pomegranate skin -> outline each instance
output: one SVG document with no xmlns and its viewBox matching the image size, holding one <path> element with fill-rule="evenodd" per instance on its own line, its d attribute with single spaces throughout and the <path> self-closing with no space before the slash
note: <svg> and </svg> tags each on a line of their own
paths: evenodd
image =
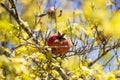
<svg viewBox="0 0 120 80">
<path fill-rule="evenodd" d="M 57 35 L 55 34 L 54 34 L 50 36 L 47 42 L 48 46 L 54 46 L 54 43 L 56 39 Z"/>
<path fill-rule="evenodd" d="M 54 19 L 55 17 L 55 7 L 52 6 L 48 8 L 48 15 L 49 17 Z"/>
<path fill-rule="evenodd" d="M 49 43 L 47 43 L 49 47 L 51 47 L 54 54 L 61 54 L 59 55 L 65 54 L 69 51 L 69 47 L 70 48 L 72 44 L 71 45 L 71 40 L 65 36 L 62 37 L 62 40 L 58 39 L 59 36 L 61 36 L 57 34 L 59 33 L 56 33 L 54 34 L 49 37 L 47 42 Z"/>
<path fill-rule="evenodd" d="M 55 12 L 55 8 L 52 6 L 48 8 L 48 12 L 51 13 L 51 12 Z"/>
</svg>

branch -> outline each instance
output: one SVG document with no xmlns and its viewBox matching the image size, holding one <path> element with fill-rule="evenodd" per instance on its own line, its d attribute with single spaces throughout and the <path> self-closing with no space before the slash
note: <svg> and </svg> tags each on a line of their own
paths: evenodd
<svg viewBox="0 0 120 80">
<path fill-rule="evenodd" d="M 9 1 L 11 4 L 13 9 L 15 10 L 16 16 L 18 16 L 18 14 L 16 6 L 14 1 L 13 0 L 9 0 Z"/>
<path fill-rule="evenodd" d="M 29 36 L 32 36 L 32 32 L 28 25 L 25 24 L 25 23 L 20 17 L 16 11 L 14 13 L 14 10 L 9 8 L 8 6 L 2 3 L 0 3 L 3 8 L 8 12 L 11 14 L 9 15 L 13 15 L 12 16 L 23 29 L 27 32 Z"/>
<path fill-rule="evenodd" d="M 104 56 L 110 51 L 113 49 L 120 47 L 120 40 L 118 40 L 118 42 L 111 47 L 110 45 L 109 48 L 107 50 L 103 51 L 103 53 L 96 59 L 88 65 L 89 67 L 93 65 L 94 64 Z M 106 49 L 106 47 L 102 48 L 105 49 Z"/>
<path fill-rule="evenodd" d="M 55 67 L 56 71 L 58 71 L 58 72 L 61 76 L 63 80 L 69 80 L 69 77 L 61 67 L 57 67 L 56 65 L 56 69 Z"/>
<path fill-rule="evenodd" d="M 114 58 L 114 54 L 113 56 L 102 66 L 106 66 L 109 62 L 110 64 L 110 61 Z"/>
<path fill-rule="evenodd" d="M 120 75 L 116 75 L 116 78 L 120 78 Z"/>
<path fill-rule="evenodd" d="M 27 34 L 31 37 L 33 37 L 33 41 L 35 41 L 38 45 L 38 41 L 34 36 L 34 35 L 32 31 L 29 27 L 21 18 L 18 14 L 18 12 L 15 4 L 13 0 L 9 0 L 10 4 L 11 4 L 12 8 L 8 7 L 9 6 L 4 3 L 0 3 L 0 4 L 6 11 L 10 13 L 11 16 L 12 14 L 12 16 L 20 26 L 21 26 L 24 31 L 26 31 Z"/>
<path fill-rule="evenodd" d="M 96 59 L 88 65 L 90 67 L 91 66 L 104 56 L 108 53 L 107 52 L 103 52 L 105 53 L 101 53 L 103 54 L 101 55 Z"/>
</svg>

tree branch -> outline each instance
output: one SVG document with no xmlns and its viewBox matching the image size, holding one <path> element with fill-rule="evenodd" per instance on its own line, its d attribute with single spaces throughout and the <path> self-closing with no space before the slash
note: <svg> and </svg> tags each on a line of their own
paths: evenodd
<svg viewBox="0 0 120 80">
<path fill-rule="evenodd" d="M 1 6 L 8 12 L 12 15 L 12 16 L 23 29 L 27 32 L 29 36 L 32 36 L 32 32 L 28 25 L 26 25 L 24 21 L 20 18 L 21 17 L 17 15 L 15 10 L 15 13 L 14 10 L 9 8 L 8 6 L 2 3 L 1 2 Z"/>
<path fill-rule="evenodd" d="M 57 67 L 56 65 L 56 69 L 55 67 L 56 71 L 58 71 L 58 72 L 61 76 L 63 80 L 69 80 L 69 77 L 61 67 Z"/>
<path fill-rule="evenodd" d="M 30 38 L 33 37 L 33 41 L 36 41 L 34 42 L 38 44 L 39 43 L 37 39 L 35 38 L 33 33 L 31 29 L 29 27 L 21 18 L 18 14 L 18 12 L 15 4 L 13 0 L 9 0 L 10 4 L 11 4 L 12 8 L 9 8 L 8 5 L 7 5 L 4 3 L 0 3 L 3 8 L 8 12 L 11 14 L 9 15 L 13 15 L 12 16 L 16 21 L 22 28 L 25 32 L 26 30 L 26 32 L 29 36 Z"/>
<path fill-rule="evenodd" d="M 113 49 L 120 47 L 120 40 L 118 40 L 118 42 L 112 46 L 111 47 L 110 45 L 108 49 L 105 47 L 103 48 L 108 50 L 102 51 L 104 52 L 99 56 L 99 57 L 89 64 L 89 67 L 93 65 L 94 64 L 104 56 L 110 51 Z"/>
</svg>

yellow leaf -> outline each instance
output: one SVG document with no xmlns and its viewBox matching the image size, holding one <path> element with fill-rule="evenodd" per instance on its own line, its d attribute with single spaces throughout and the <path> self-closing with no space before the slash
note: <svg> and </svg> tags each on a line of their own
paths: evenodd
<svg viewBox="0 0 120 80">
<path fill-rule="evenodd" d="M 83 14 L 83 11 L 81 10 L 77 10 L 79 9 L 75 10 L 74 14 L 75 13 L 74 17 L 75 16 L 80 16 L 78 15 Z"/>
<path fill-rule="evenodd" d="M 44 45 L 44 40 L 40 40 L 40 46 L 44 46 L 45 44 Z"/>
<path fill-rule="evenodd" d="M 71 23 L 72 28 L 74 28 L 76 30 L 81 30 L 82 29 L 83 31 L 83 28 L 79 25 L 77 23 L 73 23 L 72 25 Z"/>
<path fill-rule="evenodd" d="M 22 63 L 20 64 L 26 63 L 26 60 L 23 58 L 11 58 L 12 61 L 16 63 Z"/>
<path fill-rule="evenodd" d="M 21 33 L 24 39 L 29 39 L 30 36 L 24 31 L 22 29 L 22 33 Z"/>
<path fill-rule="evenodd" d="M 46 57 L 50 60 L 52 60 L 52 52 L 51 48 L 46 48 L 48 49 L 46 55 Z"/>
<path fill-rule="evenodd" d="M 14 53 L 13 56 L 15 57 L 19 57 L 23 56 L 23 53 L 24 55 L 26 50 L 27 52 L 27 50 L 26 46 L 22 46 L 18 48 L 17 48 Z"/>
<path fill-rule="evenodd" d="M 118 59 L 118 63 L 120 64 L 120 59 Z"/>
<path fill-rule="evenodd" d="M 108 73 L 106 76 L 106 80 L 117 80 L 115 77 L 115 75 L 111 73 Z"/>
<path fill-rule="evenodd" d="M 114 14 L 111 19 L 109 19 L 103 22 L 103 27 L 102 27 L 106 34 L 108 35 L 112 35 L 112 36 L 117 38 L 118 37 L 119 39 L 120 32 L 120 28 L 119 30 L 120 26 L 119 27 L 120 23 L 119 20 L 120 22 L 120 11 L 119 11 L 115 13 Z"/>
<path fill-rule="evenodd" d="M 11 31 L 13 26 L 11 23 L 6 20 L 0 20 L 0 31 L 4 32 L 2 31 L 6 32 Z"/>
<path fill-rule="evenodd" d="M 40 24 L 37 24 L 34 29 L 35 32 L 36 30 L 36 32 L 40 30 L 41 28 Z"/>
<path fill-rule="evenodd" d="M 8 64 L 10 62 L 6 56 L 5 55 L 1 55 L 0 58 L 0 66 L 4 64 Z"/>
<path fill-rule="evenodd" d="M 76 72 L 76 69 L 79 69 L 79 64 L 80 66 L 79 61 L 79 57 L 77 56 L 72 56 L 67 59 L 68 60 L 63 61 L 63 62 L 62 66 L 67 69 L 69 70 L 73 70 L 71 71 L 75 70 Z M 68 65 L 68 63 L 69 63 L 69 64 Z"/>
</svg>

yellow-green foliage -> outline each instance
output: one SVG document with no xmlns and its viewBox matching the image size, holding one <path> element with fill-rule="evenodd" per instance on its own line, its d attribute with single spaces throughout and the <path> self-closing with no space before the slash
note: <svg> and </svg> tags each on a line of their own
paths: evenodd
<svg viewBox="0 0 120 80">
<path fill-rule="evenodd" d="M 56 69 L 57 68 L 62 68 L 69 77 L 70 79 L 71 80 L 117 80 L 116 75 L 120 74 L 120 71 L 118 70 L 111 71 L 107 73 L 104 70 L 104 66 L 102 66 L 104 63 L 108 62 L 108 59 L 113 55 L 109 53 L 111 52 L 107 52 L 107 55 L 104 56 L 101 61 L 103 64 L 98 63 L 100 62 L 94 64 L 93 66 L 89 66 L 89 65 L 92 61 L 88 59 L 88 56 L 86 57 L 87 54 L 91 54 L 92 50 L 81 54 L 77 48 L 78 47 L 82 45 L 87 46 L 91 43 L 87 43 L 88 39 L 90 39 L 94 41 L 92 45 L 95 49 L 99 47 L 99 44 L 102 44 L 102 48 L 100 52 L 104 52 L 103 48 L 107 48 L 111 47 L 112 43 L 113 42 L 107 41 L 111 43 L 110 45 L 104 46 L 107 42 L 103 43 L 105 41 L 104 38 L 106 39 L 110 36 L 109 40 L 113 40 L 113 36 L 116 39 L 120 37 L 120 12 L 119 10 L 115 12 L 110 12 L 106 7 L 109 3 L 109 5 L 113 5 L 113 3 L 109 0 L 83 0 L 82 4 L 83 10 L 75 9 L 77 10 L 65 9 L 63 8 L 62 12 L 62 16 L 58 17 L 60 13 L 60 8 L 56 9 L 56 19 L 50 18 L 46 15 L 41 17 L 38 16 L 44 12 L 44 11 L 47 0 L 15 0 L 19 2 L 18 6 L 18 10 L 20 8 L 23 10 L 18 12 L 23 21 L 25 20 L 25 24 L 33 31 L 37 34 L 39 32 L 37 36 L 38 43 L 37 44 L 34 42 L 36 38 L 36 36 L 31 37 L 23 28 L 22 30 L 22 26 L 18 25 L 11 15 L 8 15 L 8 12 L 4 10 L 0 6 L 0 43 L 5 42 L 9 42 L 13 45 L 14 49 L 10 49 L 5 46 L 1 46 L 0 49 L 0 80 L 40 80 L 44 79 L 47 80 L 47 76 L 50 80 L 59 79 L 57 80 L 62 80 L 62 76 L 60 74 Z M 59 31 L 66 34 L 67 36 L 71 38 L 74 45 L 73 45 L 71 50 L 77 50 L 65 55 L 56 55 L 52 53 L 51 49 L 47 44 L 47 38 L 46 40 L 49 30 L 52 34 L 52 32 Z M 61 0 L 63 5 L 66 5 L 63 7 L 68 7 L 68 0 Z M 74 39 L 78 39 L 81 43 L 76 46 L 75 43 Z M 116 57 L 117 55 L 115 56 L 117 60 L 115 65 L 119 66 L 120 64 L 120 60 Z M 80 49 L 80 51 L 84 51 L 84 47 Z M 95 28 L 96 26 L 99 33 L 97 33 Z M 97 55 L 97 52 L 96 55 L 92 55 L 95 56 L 101 56 L 102 54 Z M 68 55 L 71 54 L 75 54 L 71 56 Z M 4 1 L 5 0 L 0 0 L 0 2 Z M 74 20 L 78 20 L 75 23 Z M 10 55 L 11 56 L 7 56 L 6 54 Z M 4 56 L 5 53 L 6 56 Z M 73 1 L 75 0 L 70 0 Z"/>
</svg>

